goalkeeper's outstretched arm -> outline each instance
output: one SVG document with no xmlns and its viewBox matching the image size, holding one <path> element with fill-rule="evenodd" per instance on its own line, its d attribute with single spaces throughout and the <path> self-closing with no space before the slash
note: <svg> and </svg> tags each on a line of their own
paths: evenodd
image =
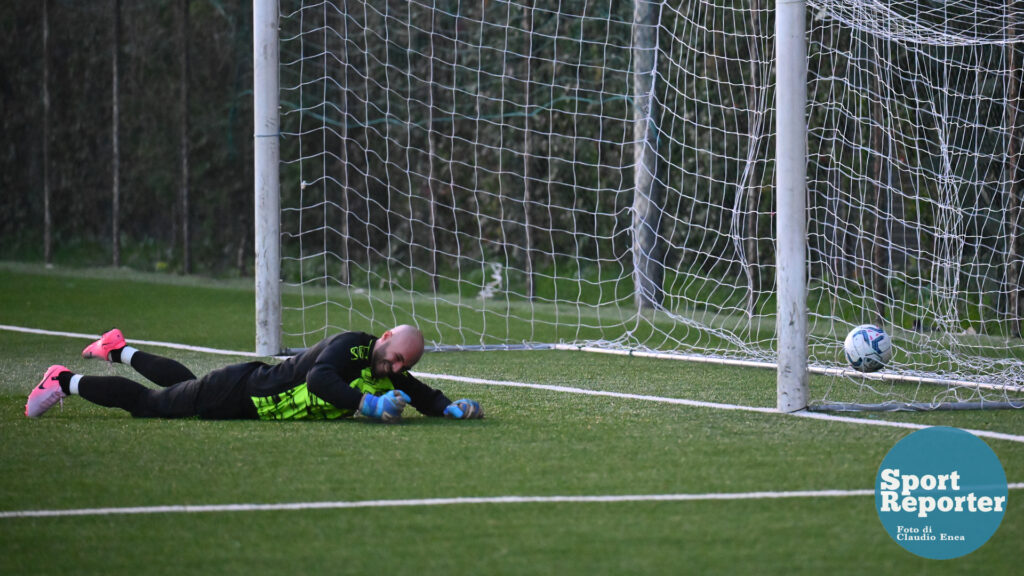
<svg viewBox="0 0 1024 576">
<path fill-rule="evenodd" d="M 442 416 L 455 419 L 476 419 L 483 418 L 483 411 L 478 402 L 467 399 L 461 399 L 453 402 L 446 397 L 444 393 L 427 385 L 407 372 L 405 372 L 393 378 L 395 386 L 408 394 L 411 400 L 410 404 L 420 412 L 428 416 L 440 417 Z"/>
</svg>

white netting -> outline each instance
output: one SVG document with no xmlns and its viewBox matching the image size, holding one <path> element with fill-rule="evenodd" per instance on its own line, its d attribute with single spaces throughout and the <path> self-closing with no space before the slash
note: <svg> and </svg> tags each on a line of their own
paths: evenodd
<svg viewBox="0 0 1024 576">
<path fill-rule="evenodd" d="M 1019 141 L 1024 118 L 1018 119 L 1020 74 L 1021 5 L 1002 2 L 842 2 L 812 1 L 812 24 L 809 36 L 810 118 L 809 147 L 811 312 L 814 364 L 827 364 L 835 355 L 849 320 L 880 323 L 893 333 L 898 351 L 892 368 L 904 375 L 1015 386 L 1024 381 L 1024 348 L 1019 337 L 1021 311 L 1016 303 L 1021 281 Z M 929 402 L 998 399 L 1002 395 L 967 385 L 937 390 L 878 382 L 859 391 L 858 398 L 890 397 L 897 400 Z"/>
<path fill-rule="evenodd" d="M 461 346 L 563 343 L 773 362 L 774 358 L 774 6 L 758 0 L 650 3 L 650 21 L 630 1 L 337 1 L 317 3 L 281 0 L 282 240 L 286 345 L 299 346 L 341 329 L 379 330 L 413 320 L 432 344 Z M 809 216 L 811 361 L 820 368 L 842 364 L 841 342 L 848 328 L 881 315 L 897 343 L 896 371 L 1004 383 L 1017 381 L 1023 347 L 1008 330 L 1009 238 L 1016 238 L 1007 171 L 1008 56 L 1016 29 L 994 2 L 944 15 L 922 3 L 820 2 L 810 5 Z M 827 397 L 862 401 L 871 391 L 838 380 Z M 931 401 L 903 384 L 879 389 L 885 397 Z M 636 292 L 658 304 L 638 310 Z"/>
</svg>

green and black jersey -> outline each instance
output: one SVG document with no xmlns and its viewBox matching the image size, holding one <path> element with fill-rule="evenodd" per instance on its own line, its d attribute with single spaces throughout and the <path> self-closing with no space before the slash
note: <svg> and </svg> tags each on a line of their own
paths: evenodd
<svg viewBox="0 0 1024 576">
<path fill-rule="evenodd" d="M 395 389 L 401 390 L 410 396 L 412 406 L 427 416 L 441 416 L 450 402 L 442 392 L 431 388 L 406 372 L 389 378 L 374 378 L 371 372 L 371 356 L 377 337 L 361 332 L 346 332 L 325 339 L 303 352 L 276 365 L 259 364 L 246 378 L 248 392 L 259 418 L 269 420 L 332 419 L 353 416 L 357 410 L 363 395 L 368 393 L 377 395 Z"/>
</svg>

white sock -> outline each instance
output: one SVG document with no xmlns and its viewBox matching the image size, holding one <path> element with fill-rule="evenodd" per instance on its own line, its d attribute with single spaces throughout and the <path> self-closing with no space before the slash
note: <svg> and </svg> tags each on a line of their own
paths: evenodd
<svg viewBox="0 0 1024 576">
<path fill-rule="evenodd" d="M 139 351 L 133 347 L 129 346 L 125 346 L 121 351 L 120 363 L 124 364 L 131 365 L 131 359 L 135 352 Z"/>
<path fill-rule="evenodd" d="M 79 393 L 78 389 L 80 380 L 82 379 L 83 375 L 79 374 L 74 374 L 71 378 L 69 385 L 69 391 L 71 395 L 78 395 Z"/>
</svg>

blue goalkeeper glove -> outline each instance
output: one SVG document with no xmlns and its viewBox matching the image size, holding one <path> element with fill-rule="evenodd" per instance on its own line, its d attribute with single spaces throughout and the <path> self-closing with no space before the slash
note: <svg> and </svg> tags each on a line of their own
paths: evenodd
<svg viewBox="0 0 1024 576">
<path fill-rule="evenodd" d="M 365 394 L 362 399 L 359 409 L 360 413 L 369 418 L 384 422 L 398 422 L 401 418 L 401 414 L 405 407 L 411 400 L 407 394 L 399 390 L 392 390 L 380 396 L 375 396 L 371 394 Z"/>
<path fill-rule="evenodd" d="M 460 399 L 449 405 L 444 411 L 444 415 L 449 418 L 458 419 L 480 419 L 484 417 L 484 411 L 477 401 L 466 399 Z"/>
</svg>

